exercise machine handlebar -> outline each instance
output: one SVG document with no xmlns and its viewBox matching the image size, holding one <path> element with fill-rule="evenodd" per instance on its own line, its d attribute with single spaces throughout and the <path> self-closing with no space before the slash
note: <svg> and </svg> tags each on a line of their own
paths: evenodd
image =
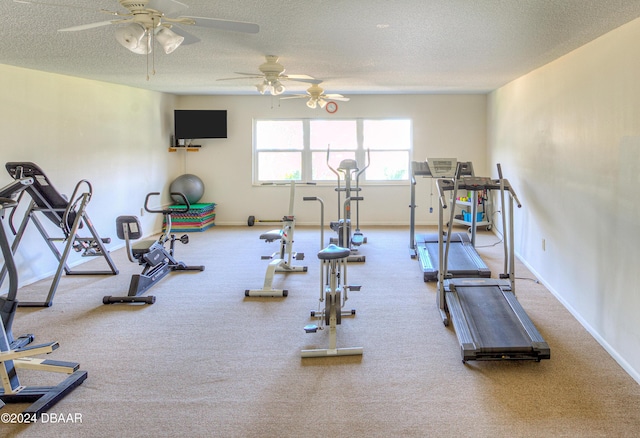
<svg viewBox="0 0 640 438">
<path fill-rule="evenodd" d="M 148 204 L 151 197 L 160 195 L 160 192 L 151 192 L 146 195 L 144 207 L 147 212 L 154 213 L 168 214 L 173 213 L 183 213 L 187 212 L 190 208 L 190 204 L 188 200 L 184 194 L 179 192 L 171 192 L 171 196 L 177 196 L 181 198 L 184 204 L 184 208 L 176 209 L 161 209 L 159 210 L 150 208 Z"/>
<path fill-rule="evenodd" d="M 320 212 L 320 248 L 322 249 L 324 246 L 324 202 L 322 198 L 315 196 L 306 196 L 308 197 L 303 197 L 303 201 L 317 201 L 319 202 L 321 207 Z"/>
<path fill-rule="evenodd" d="M 438 197 L 442 208 L 445 209 L 447 208 L 447 204 L 446 199 L 444 192 L 445 192 L 445 185 L 449 185 L 453 184 L 453 181 L 449 179 L 437 179 L 436 182 L 436 186 L 438 190 L 439 195 Z"/>
<path fill-rule="evenodd" d="M 364 173 L 366 170 L 370 165 L 370 149 L 367 149 L 367 163 L 364 168 L 361 169 L 356 175 L 356 185 L 358 180 L 358 179 L 362 173 Z"/>
<path fill-rule="evenodd" d="M 282 222 L 286 220 L 292 220 L 294 216 L 295 187 L 295 186 L 300 185 L 307 185 L 314 186 L 317 184 L 314 182 L 305 182 L 293 180 L 289 180 L 287 181 L 282 181 L 264 182 L 259 185 L 262 186 L 290 186 L 289 206 L 288 215 L 281 219 L 257 219 L 255 215 L 249 215 L 247 221 L 247 225 L 251 227 L 255 225 L 255 223 L 262 222 L 269 223 Z"/>
<path fill-rule="evenodd" d="M 281 182 L 264 182 L 259 185 L 264 186 L 285 185 L 295 184 L 296 185 L 316 185 L 316 183 L 314 182 L 304 182 L 292 180 L 293 181 Z"/>
<path fill-rule="evenodd" d="M 506 189 L 508 190 L 516 204 L 518 208 L 521 208 L 521 204 L 515 192 L 511 186 L 507 181 L 507 184 Z M 499 181 L 503 182 L 506 181 L 503 177 L 503 175 L 500 163 L 497 163 L 497 169 L 498 173 Z"/>
</svg>

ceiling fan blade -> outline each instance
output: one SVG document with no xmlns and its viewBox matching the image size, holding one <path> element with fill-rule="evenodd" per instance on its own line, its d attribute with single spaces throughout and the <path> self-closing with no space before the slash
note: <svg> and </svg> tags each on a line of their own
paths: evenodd
<svg viewBox="0 0 640 438">
<path fill-rule="evenodd" d="M 150 0 L 145 7 L 151 9 L 162 12 L 166 16 L 170 17 L 184 10 L 189 8 L 189 6 L 185 4 L 175 0 Z"/>
<path fill-rule="evenodd" d="M 321 80 L 312 78 L 312 77 L 305 75 L 283 75 L 279 77 L 282 79 L 294 81 L 314 84 L 318 84 L 322 82 Z M 302 77 L 297 77 L 297 76 L 301 76 Z"/>
<path fill-rule="evenodd" d="M 342 96 L 328 95 L 327 95 L 323 97 L 328 100 L 343 101 L 348 101 L 351 99 Z"/>
<path fill-rule="evenodd" d="M 171 30 L 184 38 L 184 40 L 181 45 L 187 45 L 196 43 L 201 41 L 201 39 L 192 34 L 177 26 L 173 26 L 172 25 Z"/>
<path fill-rule="evenodd" d="M 15 3 L 30 4 L 50 6 L 57 7 L 61 7 L 77 9 L 90 10 L 95 12 L 96 10 L 95 8 L 91 8 L 82 6 L 72 5 L 66 4 L 52 3 L 36 1 L 24 0 L 13 0 Z"/>
<path fill-rule="evenodd" d="M 92 23 L 61 29 L 57 30 L 60 32 L 79 31 L 100 27 L 115 24 L 123 23 L 133 21 L 130 19 L 126 19 L 124 20 L 113 20 L 100 22 Z"/>
<path fill-rule="evenodd" d="M 188 16 L 180 16 L 179 19 L 186 19 L 194 21 L 193 25 L 202 27 L 206 27 L 225 30 L 248 33 L 252 33 L 254 34 L 259 32 L 259 25 L 254 23 L 227 20 Z"/>
<path fill-rule="evenodd" d="M 290 99 L 305 98 L 309 98 L 309 96 L 307 95 L 286 95 L 288 96 L 280 97 L 281 100 L 286 99 Z"/>
<path fill-rule="evenodd" d="M 89 11 L 103 13 L 110 15 L 122 15 L 117 12 L 104 9 L 98 9 L 89 7 L 73 5 L 68 4 L 52 3 L 36 1 L 26 0 L 13 0 L 15 3 L 39 5 L 56 7 L 76 9 L 86 10 Z"/>
<path fill-rule="evenodd" d="M 262 76 L 247 76 L 243 77 L 239 77 L 225 78 L 215 79 L 219 81 L 224 80 L 229 80 L 248 79 L 264 79 L 264 77 Z"/>
<path fill-rule="evenodd" d="M 290 79 L 309 79 L 317 81 L 319 83 L 323 81 L 316 80 L 316 79 L 308 75 L 302 74 L 297 74 L 299 75 L 293 74 L 283 74 L 280 76 L 286 77 Z"/>
</svg>

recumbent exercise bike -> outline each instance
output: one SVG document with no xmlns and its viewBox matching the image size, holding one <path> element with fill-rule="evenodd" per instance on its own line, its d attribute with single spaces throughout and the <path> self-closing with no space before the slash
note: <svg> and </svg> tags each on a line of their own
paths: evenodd
<svg viewBox="0 0 640 438">
<path fill-rule="evenodd" d="M 147 194 L 144 207 L 147 212 L 164 214 L 164 231 L 157 240 L 143 240 L 132 244 L 131 241 L 142 238 L 142 230 L 139 220 L 136 216 L 119 216 L 116 220 L 116 229 L 118 238 L 125 240 L 127 253 L 129 260 L 140 265 L 144 266 L 142 273 L 133 275 L 131 279 L 128 296 L 103 296 L 103 304 L 124 303 L 140 303 L 151 304 L 155 303 L 155 296 L 140 296 L 171 272 L 198 271 L 203 271 L 205 266 L 188 266 L 184 263 L 174 258 L 174 248 L 176 240 L 184 244 L 189 243 L 189 237 L 185 234 L 178 238 L 171 233 L 172 223 L 172 213 L 186 213 L 190 208 L 190 204 L 184 194 L 172 191 L 171 195 L 179 197 L 183 201 L 184 207 L 177 209 L 170 208 L 157 210 L 148 207 L 150 197 L 160 195 L 159 191 Z M 168 250 L 164 245 L 170 241 Z"/>
</svg>

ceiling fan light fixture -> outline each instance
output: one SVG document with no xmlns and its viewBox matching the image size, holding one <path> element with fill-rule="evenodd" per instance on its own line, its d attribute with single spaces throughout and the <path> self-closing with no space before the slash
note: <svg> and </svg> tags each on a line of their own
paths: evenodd
<svg viewBox="0 0 640 438">
<path fill-rule="evenodd" d="M 256 89 L 260 92 L 260 94 L 264 95 L 268 88 L 270 88 L 270 87 L 267 83 L 263 82 L 256 85 Z"/>
<path fill-rule="evenodd" d="M 150 44 L 146 29 L 141 25 L 136 23 L 131 23 L 125 26 L 118 27 L 115 32 L 116 40 L 124 47 L 136 54 L 147 54 L 151 52 L 151 44 Z"/>
<path fill-rule="evenodd" d="M 273 84 L 271 92 L 273 96 L 274 95 L 280 95 L 284 93 L 286 89 L 285 88 L 279 81 L 277 81 Z"/>
<path fill-rule="evenodd" d="M 177 34 L 166 27 L 160 27 L 155 36 L 157 41 L 162 47 L 166 54 L 169 54 L 176 50 L 180 46 L 184 40 L 184 37 Z"/>
<path fill-rule="evenodd" d="M 323 99 L 320 99 L 319 98 L 318 103 L 323 110 L 327 104 L 327 101 Z"/>
<path fill-rule="evenodd" d="M 317 103 L 315 99 L 309 99 L 306 104 L 309 108 L 314 109 L 317 107 Z"/>
</svg>

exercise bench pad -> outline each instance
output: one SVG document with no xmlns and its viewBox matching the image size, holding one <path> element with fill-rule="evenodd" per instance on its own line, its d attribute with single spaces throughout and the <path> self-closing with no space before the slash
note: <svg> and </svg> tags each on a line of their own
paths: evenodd
<svg viewBox="0 0 640 438">
<path fill-rule="evenodd" d="M 34 180 L 33 184 L 26 189 L 38 208 L 47 209 L 42 213 L 55 224 L 59 226 L 62 221 L 63 211 L 69 206 L 69 201 L 62 196 L 54 187 L 51 182 L 40 167 L 33 163 L 29 162 L 8 162 L 5 166 L 10 176 L 16 179 L 21 177 L 32 177 Z M 72 211 L 69 213 L 67 226 L 71 227 L 75 220 L 76 213 Z M 18 169 L 21 169 L 22 175 L 18 174 Z M 55 209 L 55 211 L 50 210 Z"/>
</svg>

